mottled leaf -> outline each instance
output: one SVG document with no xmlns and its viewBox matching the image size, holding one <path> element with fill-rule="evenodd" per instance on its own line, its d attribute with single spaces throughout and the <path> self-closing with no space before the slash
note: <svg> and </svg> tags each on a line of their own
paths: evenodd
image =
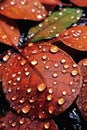
<svg viewBox="0 0 87 130">
<path fill-rule="evenodd" d="M 87 0 L 82 1 L 84 0 L 70 0 L 71 2 L 79 6 L 87 6 Z"/>
<path fill-rule="evenodd" d="M 25 19 L 34 20 L 38 20 L 38 21 L 45 18 L 47 14 L 47 12 L 43 5 L 41 4 L 39 0 L 4 0 L 6 1 L 2 1 L 0 4 L 0 14 L 2 14 L 8 17 L 16 19 Z"/>
<path fill-rule="evenodd" d="M 69 46 L 75 49 L 83 51 L 87 51 L 87 26 L 82 26 L 78 25 L 80 26 L 73 27 L 66 30 L 62 32 L 60 36 L 59 35 L 58 39 L 68 46 Z"/>
<path fill-rule="evenodd" d="M 28 34 L 28 38 L 31 38 L 31 41 L 35 41 L 33 42 L 44 39 L 48 39 L 58 36 L 59 33 L 68 27 L 73 23 L 77 21 L 79 18 L 80 20 L 80 18 L 82 14 L 82 10 L 73 8 L 66 8 L 61 11 L 57 11 L 52 14 L 52 15 L 47 18 L 41 23 L 35 27 L 33 27 L 29 30 Z"/>
<path fill-rule="evenodd" d="M 1 15 L 0 16 L 0 42 L 10 45 L 16 45 L 18 42 L 20 34 L 19 30 L 14 20 L 7 18 Z"/>
</svg>

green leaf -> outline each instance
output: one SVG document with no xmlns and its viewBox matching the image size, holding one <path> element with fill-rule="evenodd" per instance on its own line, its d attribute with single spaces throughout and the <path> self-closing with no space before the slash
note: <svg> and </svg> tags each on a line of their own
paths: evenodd
<svg viewBox="0 0 87 130">
<path fill-rule="evenodd" d="M 65 8 L 60 11 L 56 11 L 54 12 L 42 22 L 38 25 L 34 27 L 30 28 L 29 33 L 28 31 L 28 36 L 26 36 L 30 39 L 31 39 L 32 42 L 39 41 L 43 39 L 50 39 L 54 37 L 58 36 L 58 34 L 68 27 L 72 25 L 74 23 L 79 20 L 82 15 L 82 10 L 78 8 L 79 9 L 71 8 Z"/>
</svg>

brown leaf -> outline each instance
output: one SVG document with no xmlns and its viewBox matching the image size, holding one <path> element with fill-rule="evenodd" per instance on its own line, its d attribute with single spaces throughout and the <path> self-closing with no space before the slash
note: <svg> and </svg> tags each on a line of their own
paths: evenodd
<svg viewBox="0 0 87 130">
<path fill-rule="evenodd" d="M 72 48 L 82 51 L 87 51 L 87 26 L 81 26 L 79 25 L 75 27 L 72 27 L 62 32 L 58 38 L 58 39 L 68 46 L 70 46 Z"/>
<path fill-rule="evenodd" d="M 6 1 L 2 1 L 0 4 L 0 13 L 8 17 L 16 19 L 22 19 L 35 20 L 39 20 L 37 21 L 44 19 L 48 13 L 47 12 L 43 5 L 38 1 L 40 0 L 31 0 L 33 1 L 29 0 L 21 0 L 23 1 L 18 0 L 14 0 L 10 1 L 11 0 L 4 0 Z"/>
<path fill-rule="evenodd" d="M 10 46 L 15 45 L 15 47 L 18 42 L 20 34 L 19 30 L 14 20 L 7 18 L 1 15 L 0 16 L 0 42 L 10 45 Z"/>
</svg>

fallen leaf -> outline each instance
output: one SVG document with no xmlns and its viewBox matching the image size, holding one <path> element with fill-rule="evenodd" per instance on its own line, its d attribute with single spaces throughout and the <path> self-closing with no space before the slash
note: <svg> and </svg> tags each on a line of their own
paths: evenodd
<svg viewBox="0 0 87 130">
<path fill-rule="evenodd" d="M 0 42 L 4 43 L 11 46 L 13 45 L 17 46 L 16 45 L 18 42 L 20 34 L 18 27 L 15 21 L 6 17 L 5 17 L 1 15 L 0 16 Z"/>
<path fill-rule="evenodd" d="M 87 51 L 87 26 L 83 26 L 79 25 L 75 27 L 72 27 L 62 32 L 58 38 L 58 39 L 68 46 L 70 46 L 72 48 L 82 51 Z"/>
<path fill-rule="evenodd" d="M 82 10 L 73 8 L 66 8 L 60 11 L 53 12 L 52 15 L 51 15 L 38 25 L 34 27 L 30 28 L 29 32 L 28 33 L 28 38 L 32 41 L 34 42 L 37 41 L 44 39 L 50 39 L 54 37 L 57 37 L 59 34 L 61 32 L 68 27 L 78 20 L 79 20 L 82 14 Z"/>
<path fill-rule="evenodd" d="M 29 0 L 4 0 L 6 1 L 1 1 L 0 6 L 0 14 L 2 14 L 8 17 L 16 19 L 23 19 L 27 20 L 25 19 L 32 20 L 36 20 L 38 21 L 44 19 L 48 13 L 45 8 L 40 2 L 39 0 L 31 0 L 33 1 Z"/>
</svg>

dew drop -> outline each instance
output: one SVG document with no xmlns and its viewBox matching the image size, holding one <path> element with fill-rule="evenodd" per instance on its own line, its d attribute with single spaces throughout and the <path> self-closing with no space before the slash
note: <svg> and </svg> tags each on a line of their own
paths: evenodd
<svg viewBox="0 0 87 130">
<path fill-rule="evenodd" d="M 32 65 L 37 65 L 39 63 L 35 60 L 34 60 L 32 61 L 31 62 Z"/>
<path fill-rule="evenodd" d="M 23 107 L 22 110 L 23 113 L 26 114 L 30 111 L 30 106 L 27 105 Z"/>
<path fill-rule="evenodd" d="M 11 0 L 10 4 L 13 6 L 16 5 L 16 0 Z"/>
<path fill-rule="evenodd" d="M 42 92 L 43 91 L 46 89 L 46 85 L 42 83 L 43 84 L 39 84 L 38 87 L 38 91 Z"/>
<path fill-rule="evenodd" d="M 56 53 L 60 50 L 59 49 L 57 46 L 51 45 L 50 50 L 51 53 Z"/>
<path fill-rule="evenodd" d="M 53 97 L 51 96 L 53 95 L 48 95 L 47 98 L 48 101 L 51 101 Z"/>
<path fill-rule="evenodd" d="M 8 61 L 9 57 L 9 55 L 5 55 L 3 58 L 3 61 L 6 61 L 4 62 Z"/>
<path fill-rule="evenodd" d="M 46 129 L 49 129 L 50 127 L 50 123 L 48 122 L 47 121 L 44 125 L 45 130 Z"/>
<path fill-rule="evenodd" d="M 59 97 L 58 102 L 59 105 L 63 105 L 65 102 L 64 98 L 60 98 Z"/>
<path fill-rule="evenodd" d="M 16 122 L 12 122 L 11 126 L 12 124 L 12 127 L 15 127 L 17 125 Z"/>
<path fill-rule="evenodd" d="M 74 70 L 71 72 L 72 76 L 76 76 L 78 73 L 78 71 L 76 70 Z"/>
<path fill-rule="evenodd" d="M 22 126 L 24 123 L 24 118 L 21 118 L 19 121 L 19 122 Z"/>
<path fill-rule="evenodd" d="M 58 76 L 58 74 L 56 72 L 52 74 L 53 79 L 54 78 L 57 78 Z"/>
</svg>

